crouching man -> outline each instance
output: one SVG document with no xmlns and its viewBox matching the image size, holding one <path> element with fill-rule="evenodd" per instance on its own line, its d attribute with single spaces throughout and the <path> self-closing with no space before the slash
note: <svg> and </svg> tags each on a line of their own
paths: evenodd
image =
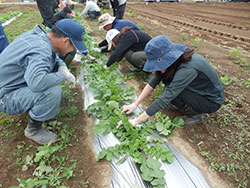
<svg viewBox="0 0 250 188">
<path fill-rule="evenodd" d="M 33 140 L 39 144 L 44 144 L 56 141 L 59 137 L 54 133 L 42 128 L 42 123 L 55 117 L 59 111 L 62 92 L 59 84 L 64 81 L 68 81 L 75 85 L 75 78 L 73 74 L 71 74 L 66 65 L 57 55 L 57 53 L 64 55 L 77 49 L 81 52 L 86 51 L 86 47 L 83 41 L 84 27 L 74 20 L 70 19 L 63 19 L 53 26 L 51 31 L 47 34 L 38 24 L 30 31 L 28 31 L 17 37 L 0 55 L 0 111 L 10 114 L 20 114 L 26 112 L 30 113 L 29 114 L 28 124 L 25 130 L 25 136 Z"/>
</svg>

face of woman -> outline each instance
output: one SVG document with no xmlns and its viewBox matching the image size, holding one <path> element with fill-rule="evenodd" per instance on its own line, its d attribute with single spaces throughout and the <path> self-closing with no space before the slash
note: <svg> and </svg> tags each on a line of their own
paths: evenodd
<svg viewBox="0 0 250 188">
<path fill-rule="evenodd" d="M 161 73 L 165 73 L 167 69 L 168 68 L 161 70 Z"/>
<path fill-rule="evenodd" d="M 109 25 L 104 26 L 104 30 L 109 31 L 111 28 L 112 30 L 112 24 L 107 24 Z"/>
</svg>

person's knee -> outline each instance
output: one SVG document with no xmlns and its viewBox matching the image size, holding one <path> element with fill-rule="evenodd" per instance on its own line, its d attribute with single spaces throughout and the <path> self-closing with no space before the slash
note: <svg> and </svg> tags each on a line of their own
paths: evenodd
<svg viewBox="0 0 250 188">
<path fill-rule="evenodd" d="M 139 56 L 135 54 L 134 53 L 131 57 L 131 62 L 132 60 L 133 65 L 139 68 L 143 68 L 144 65 L 146 61 L 145 60 L 145 59 L 140 56 Z"/>
<path fill-rule="evenodd" d="M 54 104 L 59 105 L 61 100 L 62 95 L 62 91 L 61 87 L 57 85 L 57 86 L 52 87 L 50 88 L 45 92 L 47 97 L 47 101 L 48 101 L 52 104 Z"/>
</svg>

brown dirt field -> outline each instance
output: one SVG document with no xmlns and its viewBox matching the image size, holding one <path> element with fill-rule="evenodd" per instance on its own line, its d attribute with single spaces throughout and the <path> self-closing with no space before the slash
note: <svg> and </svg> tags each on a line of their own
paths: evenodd
<svg viewBox="0 0 250 188">
<path fill-rule="evenodd" d="M 195 51 L 202 55 L 211 63 L 221 77 L 227 75 L 238 80 L 233 84 L 225 86 L 225 105 L 216 113 L 204 116 L 204 120 L 201 124 L 190 127 L 185 127 L 181 130 L 176 131 L 169 139 L 174 146 L 189 160 L 201 170 L 211 187 L 235 187 L 240 186 L 234 181 L 236 176 L 232 173 L 218 172 L 211 170 L 211 162 L 222 161 L 226 164 L 234 163 L 231 156 L 225 155 L 223 149 L 235 153 L 237 150 L 234 144 L 238 138 L 238 133 L 246 131 L 246 136 L 244 140 L 245 150 L 248 147 L 250 118 L 249 117 L 250 92 L 249 88 L 243 86 L 239 80 L 247 80 L 250 76 L 250 71 L 249 66 L 243 68 L 234 62 L 235 60 L 230 57 L 230 50 L 234 48 L 239 50 L 244 53 L 244 57 L 250 62 L 250 33 L 249 29 L 250 25 L 250 3 L 215 3 L 209 2 L 207 3 L 131 3 L 127 4 L 125 18 L 132 21 L 137 24 L 142 26 L 144 31 L 153 37 L 159 35 L 167 35 L 173 42 L 184 44 L 195 49 Z M 133 80 L 128 83 L 137 89 L 137 95 L 142 89 L 144 84 L 139 84 L 138 80 Z M 250 178 L 248 171 L 244 173 L 239 170 L 237 174 L 248 183 Z M 238 163 L 243 165 L 249 162 L 249 153 L 246 151 L 244 160 Z M 192 46 L 191 43 L 196 38 L 201 39 L 199 46 Z M 126 65 L 121 65 L 121 72 L 127 73 Z M 151 98 L 143 104 L 145 108 L 152 102 Z M 187 34 L 187 39 L 183 40 L 180 35 L 182 33 Z M 212 157 L 204 157 L 204 151 L 209 153 Z M 168 115 L 174 117 L 175 115 L 167 111 L 163 111 Z M 228 105 L 233 105 L 233 107 L 228 109 Z M 239 125 L 245 127 L 238 129 Z M 203 160 L 201 157 L 203 152 Z M 208 162 L 204 161 L 205 158 Z"/>
</svg>

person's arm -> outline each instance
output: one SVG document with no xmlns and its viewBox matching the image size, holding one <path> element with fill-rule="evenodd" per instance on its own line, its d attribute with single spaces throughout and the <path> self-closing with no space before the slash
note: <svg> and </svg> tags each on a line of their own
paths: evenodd
<svg viewBox="0 0 250 188">
<path fill-rule="evenodd" d="M 148 84 L 147 84 L 137 99 L 134 103 L 137 107 L 151 92 L 155 89 L 152 87 Z"/>
<path fill-rule="evenodd" d="M 173 79 L 170 84 L 165 87 L 162 93 L 159 97 L 159 98 L 154 101 L 146 110 L 147 114 L 150 116 L 152 116 L 157 112 L 162 109 L 166 108 L 167 105 L 175 98 L 186 88 L 187 88 L 190 83 L 196 78 L 198 73 L 197 72 L 195 69 L 191 68 L 184 68 L 180 70 L 177 70 Z"/>
<path fill-rule="evenodd" d="M 39 54 L 31 56 L 29 56 L 29 60 L 27 63 L 27 65 L 25 73 L 24 78 L 29 88 L 34 92 L 38 92 L 43 91 L 53 86 L 57 85 L 66 80 L 66 78 L 63 73 L 59 72 L 52 72 L 51 69 L 51 65 L 52 57 L 49 57 L 49 55 L 45 55 L 41 53 L 39 53 Z M 65 65 L 65 64 L 61 59 L 60 62 L 55 63 L 55 66 L 61 66 Z"/>
<path fill-rule="evenodd" d="M 123 36 L 120 39 L 117 45 L 109 58 L 108 62 L 106 64 L 107 67 L 110 67 L 113 63 L 118 62 L 124 57 L 125 53 L 129 50 L 132 45 L 136 43 L 136 41 L 135 37 L 131 35 L 131 32 L 130 32 L 128 33 L 127 33 Z"/>
<path fill-rule="evenodd" d="M 87 13 L 90 8 L 90 4 L 87 4 L 87 2 L 84 9 L 79 16 L 80 17 Z"/>
<path fill-rule="evenodd" d="M 101 47 L 109 45 L 108 44 L 107 40 L 105 39 L 97 45 L 99 46 L 97 47 Z"/>
<path fill-rule="evenodd" d="M 140 95 L 139 96 L 134 103 L 133 103 L 129 105 L 125 105 L 123 108 L 122 112 L 126 112 L 124 113 L 128 114 L 132 113 L 143 100 L 154 90 L 153 86 L 152 88 L 148 83 L 144 88 Z"/>
<path fill-rule="evenodd" d="M 62 11 L 66 6 L 65 3 L 61 0 L 59 0 L 59 7 Z"/>
</svg>

